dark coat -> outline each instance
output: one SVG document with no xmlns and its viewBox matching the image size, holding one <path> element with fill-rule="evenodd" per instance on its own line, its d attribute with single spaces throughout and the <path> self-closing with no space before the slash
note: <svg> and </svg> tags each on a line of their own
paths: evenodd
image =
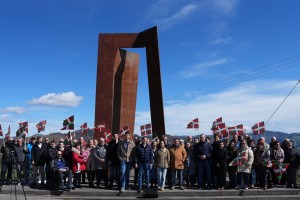
<svg viewBox="0 0 300 200">
<path fill-rule="evenodd" d="M 63 153 L 63 157 L 65 161 L 67 167 L 71 168 L 72 164 L 72 148 L 71 146 L 67 146 L 64 150 Z"/>
<path fill-rule="evenodd" d="M 227 162 L 228 154 L 227 150 L 224 148 L 223 150 L 219 149 L 219 150 L 215 152 L 213 159 L 214 161 L 213 163 L 217 165 L 218 163 L 221 166 L 227 166 Z"/>
<path fill-rule="evenodd" d="M 201 142 L 197 143 L 194 147 L 194 157 L 198 159 L 196 160 L 202 161 L 211 160 L 211 156 L 213 148 L 212 147 L 210 143 L 206 142 Z M 206 158 L 203 160 L 199 158 L 203 155 L 205 155 Z"/>
<path fill-rule="evenodd" d="M 286 150 L 285 153 L 284 163 L 290 163 L 289 167 L 297 168 L 298 170 L 298 151 L 294 146 L 294 148 Z"/>
<path fill-rule="evenodd" d="M 120 141 L 119 140 L 117 144 L 116 141 L 117 140 L 113 140 L 109 142 L 108 145 L 107 152 L 108 150 L 107 154 L 107 158 L 109 162 L 110 161 L 112 166 L 116 166 L 114 167 L 120 166 L 120 161 L 117 154 L 118 150 L 118 145 Z"/>
<path fill-rule="evenodd" d="M 7 146 L 2 146 L 1 148 L 2 158 L 2 162 L 8 163 L 9 162 L 10 150 Z"/>
<path fill-rule="evenodd" d="M 46 158 L 47 152 L 47 146 L 45 144 L 41 143 L 41 149 L 36 143 L 32 148 L 32 162 L 33 160 L 35 164 L 33 165 L 37 166 L 41 166 L 45 165 Z"/>
<path fill-rule="evenodd" d="M 136 156 L 135 163 L 138 164 L 152 164 L 153 162 L 153 156 L 152 147 L 148 144 L 145 145 L 145 148 L 143 144 L 141 144 L 136 147 Z"/>
</svg>

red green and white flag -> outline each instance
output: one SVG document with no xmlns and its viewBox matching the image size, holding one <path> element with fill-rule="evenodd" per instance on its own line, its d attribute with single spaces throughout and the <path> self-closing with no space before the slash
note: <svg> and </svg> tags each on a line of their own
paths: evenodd
<svg viewBox="0 0 300 200">
<path fill-rule="evenodd" d="M 265 130 L 265 125 L 263 120 L 262 122 L 260 122 L 254 125 L 252 128 L 253 135 L 264 134 Z"/>
<path fill-rule="evenodd" d="M 275 177 L 276 177 L 278 181 L 280 181 L 282 177 L 282 174 L 286 172 L 286 170 L 289 165 L 289 163 L 280 163 L 277 161 L 273 161 L 273 165 L 272 167 L 274 171 L 275 175 Z"/>
<path fill-rule="evenodd" d="M 246 151 L 243 151 L 240 156 L 236 157 L 230 164 L 229 162 L 229 166 L 235 166 L 242 165 L 246 160 Z"/>
<path fill-rule="evenodd" d="M 122 129 L 120 130 L 119 137 L 123 136 L 124 135 L 128 132 L 129 132 L 129 128 L 128 125 L 124 125 Z"/>
<path fill-rule="evenodd" d="M 86 135 L 88 133 L 88 129 L 87 122 L 83 123 L 80 127 L 82 132 L 82 135 Z"/>
<path fill-rule="evenodd" d="M 228 127 L 229 134 L 232 135 L 236 135 L 240 136 L 244 135 L 244 131 L 243 124 L 241 124 L 236 126 L 230 127 Z"/>
<path fill-rule="evenodd" d="M 218 118 L 214 121 L 212 125 L 211 130 L 214 130 L 219 128 L 219 124 L 223 123 L 222 122 L 222 117 L 221 117 L 219 118 Z"/>
<path fill-rule="evenodd" d="M 150 124 L 147 124 L 140 126 L 141 134 L 141 136 L 147 136 L 152 134 L 152 125 Z"/>
<path fill-rule="evenodd" d="M 63 128 L 60 130 L 74 130 L 74 115 L 71 116 L 63 121 Z"/>
<path fill-rule="evenodd" d="M 112 139 L 112 134 L 110 130 L 108 129 L 106 129 L 105 132 L 105 140 L 106 142 L 110 142 Z"/>
<path fill-rule="evenodd" d="M 213 134 L 216 135 L 220 135 L 221 137 L 224 136 L 228 135 L 228 127 L 224 124 L 226 123 L 219 123 L 216 129 L 213 130 Z"/>
<path fill-rule="evenodd" d="M 6 139 L 10 138 L 10 133 L 11 131 L 10 126 L 9 124 L 8 131 L 5 135 L 5 139 Z"/>
<path fill-rule="evenodd" d="M 39 122 L 36 126 L 38 133 L 40 133 L 40 132 L 45 130 L 46 122 L 46 120 L 43 120 Z"/>
<path fill-rule="evenodd" d="M 186 128 L 193 128 L 198 129 L 199 127 L 199 121 L 197 117 L 196 119 L 193 119 L 189 124 L 188 123 Z"/>
<path fill-rule="evenodd" d="M 16 137 L 19 137 L 21 135 L 23 137 L 25 136 L 26 138 L 26 133 L 28 133 L 28 122 L 20 122 L 19 125 L 19 127 L 17 131 L 16 132 Z"/>
</svg>

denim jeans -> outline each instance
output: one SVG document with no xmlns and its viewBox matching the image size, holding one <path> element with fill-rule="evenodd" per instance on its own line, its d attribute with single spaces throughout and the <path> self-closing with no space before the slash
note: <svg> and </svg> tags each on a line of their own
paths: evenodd
<svg viewBox="0 0 300 200">
<path fill-rule="evenodd" d="M 238 186 L 241 187 L 242 181 L 243 178 L 244 180 L 244 186 L 245 188 L 248 187 L 249 177 L 249 173 L 239 172 L 238 171 L 237 176 Z"/>
<path fill-rule="evenodd" d="M 142 189 L 143 181 L 143 173 L 145 176 L 146 187 L 149 188 L 149 174 L 150 166 L 149 162 L 148 164 L 140 164 L 142 163 L 138 164 L 139 176 L 139 184 L 138 182 L 139 189 Z"/>
<path fill-rule="evenodd" d="M 121 187 L 124 188 L 129 186 L 129 178 L 130 172 L 132 165 L 132 163 L 130 162 L 125 162 L 123 159 L 120 163 L 121 179 Z"/>
<path fill-rule="evenodd" d="M 158 182 L 158 187 L 164 188 L 165 186 L 165 182 L 166 178 L 167 170 L 166 168 L 157 167 L 157 174 L 158 178 L 157 176 Z"/>
<path fill-rule="evenodd" d="M 183 169 L 171 169 L 172 179 L 172 187 L 175 187 L 175 179 L 177 173 L 177 177 L 179 180 L 179 186 L 182 187 L 183 185 Z"/>
<path fill-rule="evenodd" d="M 211 176 L 211 162 L 208 160 L 204 160 L 206 161 L 198 161 L 198 187 L 201 188 L 199 187 L 204 187 L 205 183 L 203 183 L 204 177 L 206 177 L 207 185 L 207 186 L 210 190 L 212 181 Z"/>
<path fill-rule="evenodd" d="M 112 188 L 114 180 L 116 180 L 119 188 L 120 186 L 120 166 L 114 166 L 110 165 L 110 185 Z"/>
</svg>

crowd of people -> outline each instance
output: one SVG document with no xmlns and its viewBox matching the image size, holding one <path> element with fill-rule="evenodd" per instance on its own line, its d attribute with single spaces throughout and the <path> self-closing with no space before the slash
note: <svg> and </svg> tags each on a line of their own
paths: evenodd
<svg viewBox="0 0 300 200">
<path fill-rule="evenodd" d="M 217 190 L 260 188 L 265 190 L 280 184 L 288 188 L 297 188 L 297 170 L 300 163 L 298 152 L 292 141 L 286 139 L 280 143 L 274 136 L 268 144 L 262 136 L 256 141 L 249 136 L 240 136 L 234 135 L 232 140 L 227 143 L 221 141 L 220 136 L 214 135 L 213 141 L 202 133 L 198 139 L 187 136 L 186 140 L 174 138 L 171 143 L 166 136 L 151 140 L 144 136 L 140 142 L 137 137 L 133 141 L 128 131 L 121 140 L 118 134 L 114 134 L 112 141 L 107 143 L 103 137 L 98 140 L 92 139 L 86 142 L 82 136 L 78 141 L 74 139 L 66 143 L 63 139 L 58 142 L 52 141 L 47 138 L 43 141 L 42 137 L 32 137 L 28 143 L 21 138 L 14 140 L 10 138 L 1 147 L 2 158 L 1 179 L 1 184 L 11 184 L 14 166 L 17 170 L 17 180 L 20 184 L 29 185 L 33 188 L 37 186 L 51 188 L 55 185 L 62 190 L 80 188 L 85 184 L 89 188 L 117 189 L 121 192 L 135 188 L 139 193 L 145 188 L 156 187 L 160 191 L 164 191 L 167 187 L 171 190 L 178 189 L 182 190 L 186 188 L 204 190 L 219 189 Z M 133 169 L 133 184 L 128 180 Z M 277 168 L 272 167 L 275 163 L 281 171 L 279 177 Z M 282 170 L 285 164 L 289 164 L 286 171 Z M 40 184 L 38 181 L 40 176 Z"/>
</svg>

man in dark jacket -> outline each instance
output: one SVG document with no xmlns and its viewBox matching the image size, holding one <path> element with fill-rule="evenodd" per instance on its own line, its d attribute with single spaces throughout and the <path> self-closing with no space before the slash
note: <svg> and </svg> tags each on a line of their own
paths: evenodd
<svg viewBox="0 0 300 200">
<path fill-rule="evenodd" d="M 35 145 L 33 146 L 32 151 L 32 158 L 33 174 L 33 178 L 32 187 L 34 186 L 36 181 L 37 176 L 37 172 L 38 170 L 41 175 L 41 186 L 44 186 L 45 174 L 44 165 L 45 167 L 45 160 L 47 153 L 47 146 L 43 143 L 42 142 L 42 137 L 37 137 L 37 141 Z"/>
<path fill-rule="evenodd" d="M 113 140 L 108 143 L 108 151 L 107 155 L 108 163 L 110 170 L 110 183 L 109 188 L 112 189 L 114 180 L 116 180 L 118 185 L 119 190 L 121 186 L 120 183 L 120 162 L 117 153 L 119 142 L 118 138 L 118 134 L 114 134 L 113 136 Z"/>
<path fill-rule="evenodd" d="M 205 134 L 201 134 L 200 137 L 200 142 L 194 146 L 194 156 L 197 161 L 198 165 L 197 167 L 198 169 L 198 189 L 202 190 L 205 183 L 203 183 L 203 180 L 206 175 L 207 185 L 207 189 L 211 190 L 211 154 L 213 149 L 212 148 L 211 144 L 205 141 L 206 137 L 205 138 Z"/>
<path fill-rule="evenodd" d="M 26 155 L 28 153 L 27 149 L 26 144 L 23 143 L 23 139 L 21 138 L 17 140 L 17 143 L 15 147 L 14 146 L 15 153 L 16 163 L 18 171 L 17 175 L 18 179 L 18 181 L 20 180 L 21 172 L 23 172 L 25 180 L 25 184 L 29 183 L 28 182 L 27 170 Z M 22 185 L 24 183 L 23 181 Z"/>
<path fill-rule="evenodd" d="M 11 166 L 9 161 L 10 153 L 10 148 L 11 142 L 10 140 L 3 144 L 1 148 L 2 158 L 1 178 L 1 179 L 0 183 L 4 184 L 5 182 L 8 183 L 12 176 L 12 166 Z M 7 179 L 5 179 L 5 176 L 7 172 Z"/>
<path fill-rule="evenodd" d="M 148 143 L 148 138 L 144 136 L 141 144 L 137 146 L 136 150 L 135 167 L 138 168 L 139 172 L 139 177 L 138 192 L 140 193 L 142 188 L 143 182 L 143 174 L 145 174 L 146 189 L 150 187 L 149 182 L 149 170 L 152 169 L 153 161 L 152 147 Z"/>
<path fill-rule="evenodd" d="M 51 181 L 52 179 L 52 175 L 51 164 L 52 160 L 56 157 L 56 151 L 57 153 L 56 145 L 55 141 L 51 141 L 53 142 L 50 142 L 50 147 L 49 145 L 47 150 L 46 165 L 46 180 L 47 186 L 51 186 L 52 185 Z"/>
<path fill-rule="evenodd" d="M 285 154 L 284 163 L 289 163 L 289 165 L 287 169 L 287 183 L 286 187 L 289 188 L 293 187 L 296 188 L 297 188 L 297 183 L 296 179 L 297 179 L 298 162 L 297 157 L 298 159 L 298 150 L 294 147 L 292 142 L 287 143 L 287 149 L 284 153 Z"/>
</svg>

